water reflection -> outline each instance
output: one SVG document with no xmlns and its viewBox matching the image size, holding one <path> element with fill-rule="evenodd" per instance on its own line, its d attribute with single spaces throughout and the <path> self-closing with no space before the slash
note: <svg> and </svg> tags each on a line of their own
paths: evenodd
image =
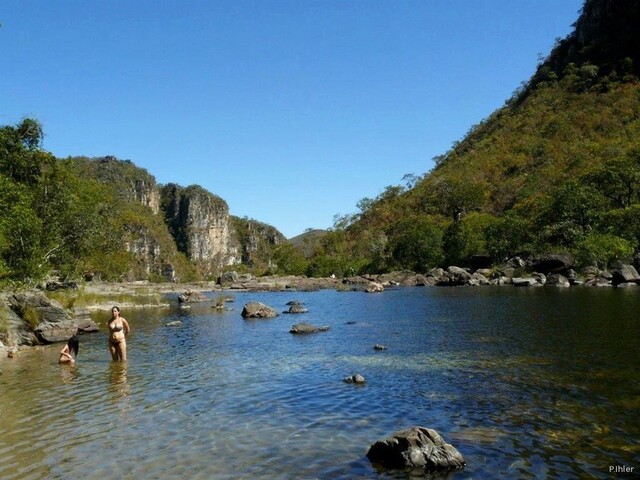
<svg viewBox="0 0 640 480">
<path fill-rule="evenodd" d="M 109 392 L 113 394 L 116 400 L 120 398 L 129 396 L 131 392 L 131 388 L 128 381 L 127 372 L 128 367 L 126 362 L 111 362 L 109 365 Z"/>
<path fill-rule="evenodd" d="M 59 364 L 60 375 L 61 381 L 65 384 L 73 384 L 77 379 L 79 375 L 78 369 L 75 363 Z"/>
</svg>

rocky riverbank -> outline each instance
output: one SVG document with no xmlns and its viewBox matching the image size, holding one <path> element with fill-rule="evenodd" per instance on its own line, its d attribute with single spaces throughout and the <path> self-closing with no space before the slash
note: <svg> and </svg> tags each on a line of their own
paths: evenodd
<svg viewBox="0 0 640 480">
<path fill-rule="evenodd" d="M 222 303 L 229 292 L 238 291 L 312 291 L 322 289 L 350 291 L 382 292 L 385 288 L 405 286 L 461 286 L 506 285 L 521 287 L 573 287 L 584 286 L 629 288 L 640 285 L 640 275 L 634 265 L 620 264 L 608 272 L 589 267 L 577 274 L 572 268 L 571 258 L 555 254 L 528 264 L 516 258 L 497 268 L 481 268 L 471 269 L 451 266 L 446 269 L 435 268 L 424 274 L 406 271 L 375 275 L 364 275 L 341 278 L 309 278 L 302 276 L 277 276 L 261 277 L 233 272 L 224 273 L 217 282 L 177 283 L 158 283 L 140 282 L 118 283 L 86 282 L 79 285 L 71 283 L 30 290 L 0 293 L 0 350 L 14 351 L 24 346 L 31 346 L 62 341 L 77 332 L 89 332 L 98 330 L 90 318 L 91 311 L 108 310 L 115 304 L 123 308 L 166 308 L 174 304 L 207 301 Z"/>
</svg>

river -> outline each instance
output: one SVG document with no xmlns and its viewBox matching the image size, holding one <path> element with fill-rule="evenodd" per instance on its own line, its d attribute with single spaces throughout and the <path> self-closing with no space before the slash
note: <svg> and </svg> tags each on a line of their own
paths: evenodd
<svg viewBox="0 0 640 480">
<path fill-rule="evenodd" d="M 61 344 L 24 351 L 15 359 L 0 359 L 0 479 L 330 479 L 407 478 L 403 472 L 376 471 L 365 456 L 370 444 L 414 424 L 435 429 L 464 455 L 468 466 L 441 478 L 453 479 L 536 478 L 608 478 L 611 465 L 640 468 L 640 289 L 478 287 L 474 288 L 405 287 L 374 294 L 335 291 L 258 293 L 237 292 L 225 312 L 204 304 L 187 309 L 173 308 L 122 311 L 133 329 L 128 341 L 129 362 L 125 365 L 112 363 L 107 349 L 106 314 L 95 315 L 102 331 L 81 337 L 78 361 L 73 367 L 56 364 Z M 240 314 L 245 303 L 258 300 L 284 312 L 288 300 L 302 301 L 310 312 L 264 320 L 244 320 Z M 299 337 L 288 332 L 292 324 L 303 321 L 331 328 L 327 331 Z M 368 381 L 362 386 L 344 383 L 342 379 L 358 372 Z M 384 344 L 388 350 L 374 351 L 374 344 Z M 165 326 L 180 319 L 180 327 Z"/>
</svg>

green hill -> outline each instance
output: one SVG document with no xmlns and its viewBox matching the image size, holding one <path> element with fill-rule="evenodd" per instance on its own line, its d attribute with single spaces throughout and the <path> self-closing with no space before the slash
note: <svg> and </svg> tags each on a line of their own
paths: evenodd
<svg viewBox="0 0 640 480">
<path fill-rule="evenodd" d="M 638 77 L 640 63 L 637 27 L 640 22 L 640 2 L 616 2 L 608 0 L 587 0 L 571 36 L 559 42 L 531 79 L 500 109 L 471 129 L 451 150 L 437 159 L 435 168 L 406 187 L 388 187 L 377 199 L 363 199 L 359 204 L 361 212 L 344 218 L 325 239 L 325 250 L 317 259 L 366 272 L 375 272 L 403 268 L 425 271 L 433 266 L 469 265 L 474 254 L 489 255 L 495 264 L 515 255 L 530 256 L 543 253 L 566 252 L 573 254 L 580 264 L 605 267 L 613 261 L 631 256 L 640 246 L 640 85 Z"/>
</svg>

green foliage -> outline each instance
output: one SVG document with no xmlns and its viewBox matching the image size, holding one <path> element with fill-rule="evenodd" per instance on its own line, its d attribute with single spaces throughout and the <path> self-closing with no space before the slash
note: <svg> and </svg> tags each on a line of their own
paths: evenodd
<svg viewBox="0 0 640 480">
<path fill-rule="evenodd" d="M 305 274 L 309 263 L 300 250 L 299 250 L 289 243 L 285 243 L 276 246 L 273 250 L 272 261 L 276 267 L 276 273 L 291 275 L 301 275 Z"/>
<path fill-rule="evenodd" d="M 161 294 L 143 289 L 137 291 L 133 293 L 102 293 L 90 292 L 82 288 L 78 290 L 59 290 L 51 292 L 47 292 L 47 297 L 58 302 L 66 308 L 70 309 L 74 307 L 110 306 L 115 305 L 161 305 L 167 302 Z"/>
<path fill-rule="evenodd" d="M 247 265 L 252 272 L 269 272 L 283 268 L 290 268 L 299 270 L 299 265 L 294 265 L 297 261 L 291 257 L 292 251 L 287 252 L 285 247 L 286 239 L 279 231 L 272 226 L 253 219 L 231 216 L 230 219 L 240 247 L 242 263 Z M 286 262 L 280 265 L 277 260 Z M 278 254 L 278 259 L 274 256 Z"/>
<path fill-rule="evenodd" d="M 590 234 L 576 244 L 575 254 L 578 261 L 581 265 L 586 266 L 593 265 L 603 269 L 607 268 L 615 262 L 626 258 L 632 255 L 636 244 L 617 236 L 605 234 Z"/>
<path fill-rule="evenodd" d="M 515 214 L 509 214 L 502 217 L 496 218 L 492 224 L 487 226 L 485 233 L 486 243 L 486 249 L 489 254 L 496 263 L 502 262 L 518 254 L 525 253 L 531 253 L 533 250 L 534 234 L 531 223 L 527 219 Z"/>
<path fill-rule="evenodd" d="M 389 238 L 388 250 L 393 266 L 399 269 L 409 269 L 419 272 L 425 272 L 432 267 L 439 266 L 444 259 L 443 248 L 443 231 L 430 217 L 416 217 L 401 220 L 388 229 L 387 233 Z"/>
<path fill-rule="evenodd" d="M 40 318 L 37 312 L 34 308 L 30 307 L 25 307 L 21 312 L 21 317 L 24 321 L 28 323 L 31 328 L 31 330 L 35 330 L 38 326 L 40 322 Z"/>
<path fill-rule="evenodd" d="M 597 222 L 599 216 L 606 206 L 602 196 L 592 188 L 577 181 L 568 181 L 562 185 L 553 193 L 542 219 L 542 229 L 541 241 L 553 245 L 565 247 L 571 247 L 578 242 L 593 229 Z"/>
<path fill-rule="evenodd" d="M 474 213 L 458 221 L 452 222 L 446 230 L 443 239 L 443 247 L 445 254 L 445 264 L 452 265 L 465 266 L 469 264 L 472 256 L 476 254 L 483 254 L 487 252 L 486 237 L 486 232 L 490 227 L 496 223 L 495 217 L 485 214 Z"/>
<path fill-rule="evenodd" d="M 605 197 L 611 201 L 614 207 L 621 208 L 629 207 L 632 203 L 640 201 L 640 153 L 636 152 L 629 152 L 625 157 L 619 158 L 614 158 L 605 164 L 598 167 L 586 177 L 587 181 Z"/>
</svg>

